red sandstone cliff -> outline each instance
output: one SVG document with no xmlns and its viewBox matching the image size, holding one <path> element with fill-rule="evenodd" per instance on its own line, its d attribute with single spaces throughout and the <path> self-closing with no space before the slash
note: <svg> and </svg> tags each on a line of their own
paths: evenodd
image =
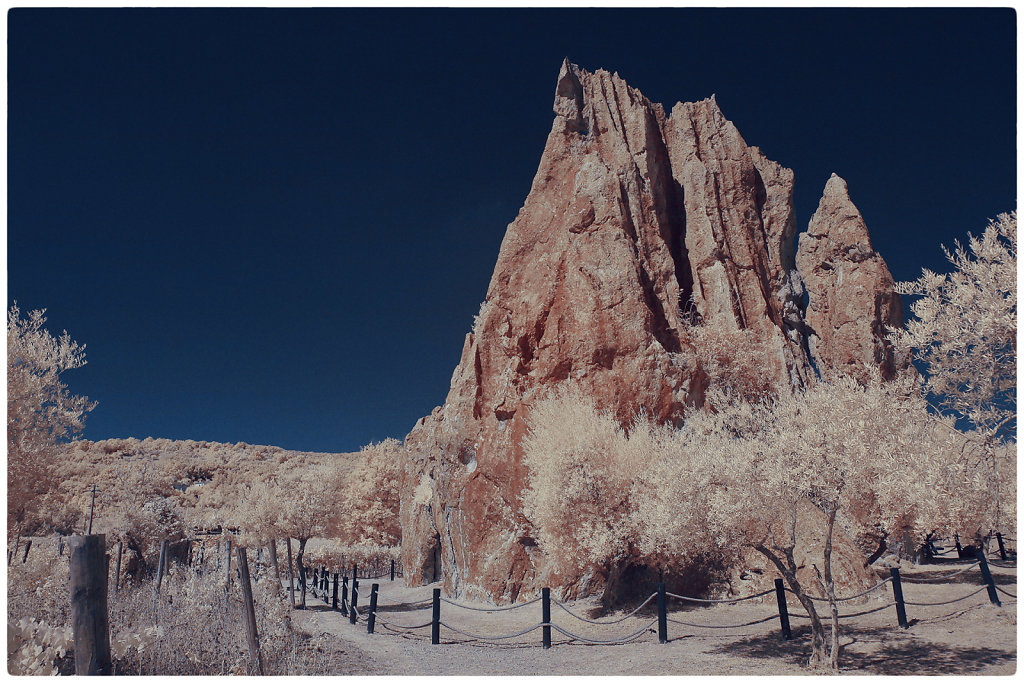
<svg viewBox="0 0 1024 683">
<path fill-rule="evenodd" d="M 517 218 L 508 227 L 479 317 L 467 339 L 445 403 L 417 423 L 406 439 L 402 497 L 403 555 L 407 580 L 414 583 L 442 578 L 448 594 L 479 594 L 498 600 L 516 600 L 544 568 L 521 507 L 521 494 L 528 480 L 519 444 L 528 427 L 530 408 L 546 388 L 571 378 L 624 421 L 642 407 L 662 421 L 677 419 L 686 405 L 701 405 L 707 380 L 692 351 L 688 330 L 692 324 L 752 330 L 779 351 L 780 382 L 799 387 L 814 372 L 805 335 L 802 283 L 792 269 L 800 257 L 815 265 L 835 256 L 807 252 L 794 259 L 793 173 L 749 146 L 712 99 L 676 105 L 670 116 L 615 74 L 584 71 L 565 60 L 557 80 L 554 109 L 556 115 L 531 190 Z M 835 304 L 823 320 L 813 316 L 815 332 L 822 341 L 842 326 Z M 856 279 L 867 290 L 892 290 L 877 268 Z M 815 296 L 827 286 L 832 297 L 843 298 L 844 284 L 825 285 L 817 276 L 811 282 Z M 875 336 L 896 310 L 890 307 L 868 325 Z M 815 344 L 830 364 L 835 354 L 827 340 Z M 851 316 L 868 304 L 862 296 L 849 303 Z M 577 577 L 562 577 L 570 593 Z M 817 225 L 828 234 L 833 223 L 822 221 Z"/>
</svg>

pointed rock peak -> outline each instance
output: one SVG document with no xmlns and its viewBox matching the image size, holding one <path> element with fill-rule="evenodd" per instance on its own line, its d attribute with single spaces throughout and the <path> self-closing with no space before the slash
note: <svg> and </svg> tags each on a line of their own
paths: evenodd
<svg viewBox="0 0 1024 683">
<path fill-rule="evenodd" d="M 565 130 L 569 132 L 586 132 L 582 114 L 584 107 L 584 89 L 580 78 L 581 70 L 566 57 L 563 61 L 559 73 L 553 106 L 554 112 L 565 120 Z"/>
<path fill-rule="evenodd" d="M 848 186 L 845 180 L 833 172 L 826 184 L 823 197 L 840 198 L 850 201 L 849 196 Z"/>
<path fill-rule="evenodd" d="M 864 220 L 860 212 L 849 196 L 848 186 L 845 180 L 833 172 L 825 186 L 823 194 L 816 211 L 809 223 L 807 233 L 814 237 L 827 237 L 837 245 L 857 245 L 868 251 L 873 251 L 868 231 Z"/>
<path fill-rule="evenodd" d="M 561 66 L 556 87 L 556 111 L 558 106 L 558 100 L 561 98 L 582 101 L 583 88 L 580 77 L 580 70 L 578 66 L 570 62 L 567 56 Z"/>
</svg>

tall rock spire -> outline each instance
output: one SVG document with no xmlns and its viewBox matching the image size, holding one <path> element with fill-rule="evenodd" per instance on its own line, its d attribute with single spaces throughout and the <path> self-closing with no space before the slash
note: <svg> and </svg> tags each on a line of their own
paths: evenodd
<svg viewBox="0 0 1024 683">
<path fill-rule="evenodd" d="M 677 105 L 670 116 L 615 74 L 582 70 L 565 59 L 558 73 L 553 106 L 555 117 L 529 195 L 515 220 L 508 226 L 479 316 L 466 340 L 445 404 L 417 422 L 407 438 L 402 487 L 403 561 L 407 579 L 412 583 L 442 579 L 448 593 L 512 600 L 545 584 L 569 594 L 598 588 L 604 579 L 581 567 L 577 576 L 551 575 L 521 505 L 529 474 L 523 462 L 522 441 L 529 428 L 531 408 L 555 385 L 571 381 L 593 396 L 598 406 L 625 423 L 640 410 L 662 422 L 680 421 L 686 407 L 702 405 L 708 380 L 691 346 L 691 326 L 699 324 L 726 330 L 749 329 L 779 357 L 779 384 L 800 386 L 811 374 L 803 324 L 799 278 L 793 275 L 793 174 L 747 144 L 713 99 Z"/>
<path fill-rule="evenodd" d="M 808 302 L 805 318 L 811 354 L 819 366 L 853 369 L 864 364 L 879 367 L 884 378 L 891 378 L 899 367 L 887 337 L 886 326 L 899 326 L 903 320 L 902 300 L 894 290 L 894 281 L 882 257 L 874 250 L 863 218 L 849 196 L 846 181 L 833 173 L 825 187 L 823 195 L 805 233 L 801 234 L 795 262 L 806 287 Z"/>
</svg>

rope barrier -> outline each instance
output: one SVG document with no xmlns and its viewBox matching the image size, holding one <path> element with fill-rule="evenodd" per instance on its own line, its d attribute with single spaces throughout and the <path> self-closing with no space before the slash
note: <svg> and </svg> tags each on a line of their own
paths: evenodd
<svg viewBox="0 0 1024 683">
<path fill-rule="evenodd" d="M 387 603 L 381 602 L 378 596 L 378 607 L 394 607 L 411 608 L 403 611 L 417 611 L 430 608 L 432 604 L 432 600 L 428 600 L 410 603 L 400 603 L 402 602 Z"/>
<path fill-rule="evenodd" d="M 897 604 L 894 600 L 884 605 L 868 610 L 851 614 L 844 615 L 840 614 L 839 617 L 840 619 L 861 616 L 872 613 L 887 609 Z"/>
<path fill-rule="evenodd" d="M 988 560 L 990 565 L 1005 569 L 1015 569 L 1017 568 L 1016 564 L 1005 564 L 992 560 Z"/>
<path fill-rule="evenodd" d="M 539 597 L 527 602 L 509 606 L 503 607 L 483 608 L 475 607 L 454 602 L 442 597 L 439 599 L 445 603 L 468 610 L 483 612 L 495 612 L 512 610 L 522 608 L 540 601 Z"/>
<path fill-rule="evenodd" d="M 477 634 L 472 634 L 453 627 L 442 621 L 438 624 L 469 638 L 480 640 L 502 640 L 521 636 L 547 624 L 540 622 L 534 625 L 516 633 L 494 636 L 489 636 Z"/>
<path fill-rule="evenodd" d="M 844 602 L 861 597 L 873 591 L 891 581 L 891 578 L 887 578 L 879 583 L 857 594 L 840 598 L 835 598 L 835 602 Z M 827 602 L 829 598 L 805 594 L 804 597 L 816 602 Z M 797 594 L 788 587 L 784 589 L 790 593 L 795 595 Z"/>
<path fill-rule="evenodd" d="M 1005 590 L 999 586 L 995 586 L 996 590 L 1000 592 L 1009 597 L 1016 599 L 1017 596 Z"/>
<path fill-rule="evenodd" d="M 686 601 L 715 604 L 726 603 L 733 603 L 753 599 L 774 593 L 774 589 L 770 589 L 759 593 L 738 598 L 726 599 L 703 599 L 686 596 L 682 596 L 674 593 L 666 592 L 667 596 Z"/>
<path fill-rule="evenodd" d="M 952 600 L 939 602 L 918 602 L 904 601 L 906 605 L 923 606 L 936 606 L 954 603 L 971 597 L 987 589 L 987 586 L 983 586 L 975 591 L 967 595 Z"/>
<path fill-rule="evenodd" d="M 629 618 L 635 614 L 657 596 L 657 593 L 653 593 L 635 609 L 631 612 L 620 618 L 612 620 L 602 621 L 592 620 L 581 616 L 572 611 L 564 604 L 553 598 L 551 602 L 559 607 L 564 611 L 578 620 L 593 624 L 602 625 L 606 625 L 619 623 Z"/>
<path fill-rule="evenodd" d="M 399 624 L 382 619 L 377 612 L 373 612 L 377 617 L 377 621 L 382 624 L 388 626 L 393 626 L 397 628 L 402 628 L 412 630 L 414 630 L 431 626 L 433 622 L 429 621 L 423 624 L 417 625 L 411 625 Z"/>
<path fill-rule="evenodd" d="M 591 639 L 572 633 L 555 624 L 548 624 L 554 629 L 566 636 L 574 640 L 578 640 L 582 642 L 594 644 L 619 644 L 629 642 L 635 639 L 649 630 L 657 622 L 656 618 L 637 631 L 623 638 L 607 640 Z"/>
<path fill-rule="evenodd" d="M 901 575 L 901 581 L 908 583 L 927 583 L 944 581 L 964 573 L 976 566 L 980 564 L 980 561 L 970 564 L 962 569 L 950 574 L 945 574 L 941 576 L 932 578 L 916 578 L 905 575 Z"/>
<path fill-rule="evenodd" d="M 696 628 L 739 628 L 764 623 L 779 618 L 776 613 L 765 618 L 745 623 L 733 625 L 718 625 L 696 624 L 668 617 L 666 617 L 667 621 L 677 624 L 683 625 Z"/>
</svg>

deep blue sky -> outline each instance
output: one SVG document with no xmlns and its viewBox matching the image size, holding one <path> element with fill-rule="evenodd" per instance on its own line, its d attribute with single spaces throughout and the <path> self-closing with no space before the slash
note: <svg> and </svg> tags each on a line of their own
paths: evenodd
<svg viewBox="0 0 1024 683">
<path fill-rule="evenodd" d="M 795 171 L 799 228 L 803 230 L 832 171 L 844 177 L 896 279 L 914 279 L 923 267 L 944 268 L 939 244 L 984 228 L 988 217 L 1015 208 L 1016 38 L 1013 10 L 93 10 L 15 9 L 8 13 L 8 294 L 24 309 L 47 307 L 50 327 L 86 344 L 89 365 L 66 376 L 73 390 L 100 401 L 87 423 L 86 437 L 152 436 L 271 444 L 302 450 L 345 451 L 388 436 L 400 437 L 444 398 L 464 339 L 485 292 L 504 231 L 527 195 L 553 117 L 551 106 L 558 67 L 566 55 L 586 69 L 608 68 L 665 106 L 713 94 L 748 142 Z"/>
</svg>

